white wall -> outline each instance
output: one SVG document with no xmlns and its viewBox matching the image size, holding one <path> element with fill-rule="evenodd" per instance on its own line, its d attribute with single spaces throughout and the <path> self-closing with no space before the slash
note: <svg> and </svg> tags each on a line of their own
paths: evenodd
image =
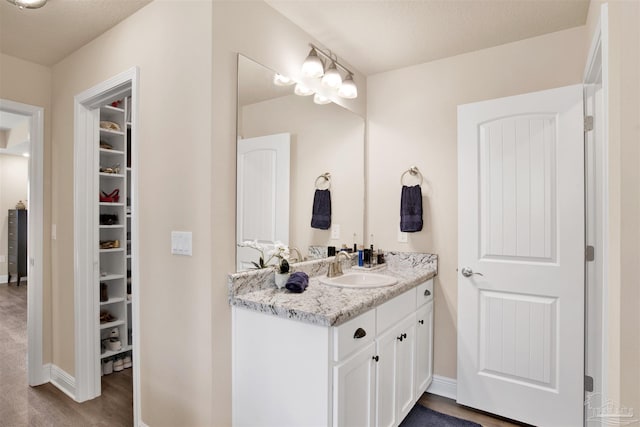
<svg viewBox="0 0 640 427">
<path fill-rule="evenodd" d="M 243 120 L 242 135 L 246 138 L 288 132 L 292 134 L 290 170 L 290 245 L 297 247 L 305 254 L 310 245 L 339 246 L 344 243 L 351 247 L 353 243 L 353 234 L 357 233 L 358 242 L 362 242 L 364 207 L 364 120 L 357 115 L 335 104 L 316 105 L 311 98 L 292 95 L 248 105 L 243 108 Z M 340 225 L 341 233 L 339 240 L 331 240 L 331 230 L 312 229 L 310 225 L 316 177 L 326 172 L 331 172 L 332 226 Z"/>
<path fill-rule="evenodd" d="M 0 255 L 4 256 L 4 260 L 0 262 L 0 279 L 0 283 L 5 281 L 8 269 L 8 209 L 15 209 L 16 204 L 20 199 L 27 205 L 28 181 L 28 159 L 21 156 L 5 155 L 0 155 Z"/>
<path fill-rule="evenodd" d="M 435 374 L 456 378 L 457 290 L 457 211 L 463 207 L 457 206 L 457 105 L 478 101 L 580 83 L 586 58 L 585 26 L 555 33 L 368 77 L 368 102 L 367 227 L 369 232 L 374 233 L 377 246 L 394 250 L 431 252 L 439 254 L 439 273 L 435 282 Z M 410 165 L 417 165 L 424 176 L 424 227 L 421 232 L 410 234 L 406 245 L 398 242 L 400 191 L 400 176 Z"/>
</svg>

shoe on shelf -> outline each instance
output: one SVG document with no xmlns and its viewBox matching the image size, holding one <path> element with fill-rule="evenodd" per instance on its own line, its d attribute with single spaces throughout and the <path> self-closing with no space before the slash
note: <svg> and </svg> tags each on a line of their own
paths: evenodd
<svg viewBox="0 0 640 427">
<path fill-rule="evenodd" d="M 100 302 L 104 302 L 108 301 L 109 297 L 108 296 L 108 286 L 106 283 L 102 282 L 100 284 Z"/>
<path fill-rule="evenodd" d="M 119 328 L 115 327 L 116 328 L 112 328 L 109 333 L 109 338 L 118 338 L 120 337 Z"/>
<path fill-rule="evenodd" d="M 103 129 L 115 131 L 119 131 L 121 130 L 120 126 L 116 123 L 111 121 L 100 121 L 100 128 Z"/>
<path fill-rule="evenodd" d="M 99 219 L 100 226 L 101 225 L 115 225 L 119 224 L 118 214 L 100 214 Z"/>
<path fill-rule="evenodd" d="M 118 163 L 115 164 L 109 167 L 100 166 L 100 167 L 99 171 L 103 173 L 114 174 L 118 174 L 120 171 L 120 164 Z"/>
<path fill-rule="evenodd" d="M 102 365 L 102 371 L 103 375 L 108 375 L 113 373 L 113 360 L 109 359 L 107 360 L 103 360 Z"/>
<path fill-rule="evenodd" d="M 125 370 L 132 367 L 132 361 L 131 356 L 125 356 L 123 360 Z"/>
<path fill-rule="evenodd" d="M 99 147 L 103 149 L 113 150 L 113 146 L 107 142 L 102 140 L 100 140 L 100 144 Z"/>
<path fill-rule="evenodd" d="M 110 193 L 107 194 L 105 191 L 101 191 L 99 195 L 99 200 L 100 202 L 109 203 L 118 203 L 119 201 L 119 189 L 115 189 Z"/>
<path fill-rule="evenodd" d="M 117 320 L 117 318 L 109 313 L 109 312 L 105 310 L 100 312 L 100 323 L 106 323 L 111 322 Z"/>
<path fill-rule="evenodd" d="M 113 371 L 118 372 L 122 371 L 124 368 L 124 363 L 122 358 L 116 358 L 116 359 L 113 364 Z"/>
<path fill-rule="evenodd" d="M 120 248 L 120 241 L 116 239 L 117 240 L 107 240 L 101 241 L 99 242 L 100 246 L 99 245 L 100 249 L 113 249 Z"/>
<path fill-rule="evenodd" d="M 108 341 L 107 345 L 109 350 L 112 351 L 118 351 L 122 349 L 121 341 L 117 338 L 110 338 Z"/>
</svg>

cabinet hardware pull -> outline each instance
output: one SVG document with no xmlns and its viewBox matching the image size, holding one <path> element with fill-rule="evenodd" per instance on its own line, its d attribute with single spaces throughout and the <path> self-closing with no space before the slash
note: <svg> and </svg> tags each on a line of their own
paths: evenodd
<svg viewBox="0 0 640 427">
<path fill-rule="evenodd" d="M 418 323 L 422 325 L 424 324 L 424 320 L 419 320 Z"/>
<path fill-rule="evenodd" d="M 430 296 L 431 294 L 430 290 L 428 289 L 426 289 L 424 293 L 424 296 Z"/>
<path fill-rule="evenodd" d="M 366 336 L 366 332 L 364 329 L 360 328 L 359 328 L 355 331 L 354 335 L 354 339 L 358 339 L 362 338 Z"/>
<path fill-rule="evenodd" d="M 403 339 L 402 335 L 401 335 L 397 337 L 397 341 L 398 339 L 401 343 L 403 340 Z"/>
<path fill-rule="evenodd" d="M 405 333 L 403 333 L 402 336 L 405 340 L 407 338 L 407 334 Z"/>
<path fill-rule="evenodd" d="M 377 355 L 373 356 L 372 359 L 376 362 L 380 361 L 379 360 L 379 356 Z"/>
</svg>

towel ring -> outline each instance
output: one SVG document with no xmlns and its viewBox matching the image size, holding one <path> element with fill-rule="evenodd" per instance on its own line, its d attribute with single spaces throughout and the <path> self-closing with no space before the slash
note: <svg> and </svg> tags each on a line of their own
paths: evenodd
<svg viewBox="0 0 640 427">
<path fill-rule="evenodd" d="M 325 173 L 320 175 L 316 178 L 315 183 L 315 188 L 321 190 L 326 190 L 330 189 L 331 185 L 331 174 L 328 172 Z M 322 184 L 326 184 L 326 188 L 322 188 Z"/>
<path fill-rule="evenodd" d="M 424 180 L 423 176 L 417 167 L 418 166 L 412 166 L 404 172 L 401 176 L 401 185 L 404 185 L 404 178 L 407 173 L 408 173 L 412 176 L 416 177 L 420 180 L 419 184 L 422 184 Z"/>
</svg>

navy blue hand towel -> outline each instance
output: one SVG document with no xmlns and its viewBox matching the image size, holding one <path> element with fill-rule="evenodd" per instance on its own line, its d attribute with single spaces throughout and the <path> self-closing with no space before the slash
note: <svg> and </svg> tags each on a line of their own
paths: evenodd
<svg viewBox="0 0 640 427">
<path fill-rule="evenodd" d="M 325 190 L 317 189 L 316 188 L 314 196 L 312 215 L 311 223 L 311 227 L 314 228 L 325 230 L 329 229 L 331 225 L 331 199 L 330 190 L 326 189 Z"/>
<path fill-rule="evenodd" d="M 296 272 L 291 274 L 287 281 L 285 285 L 286 289 L 294 293 L 300 293 L 304 291 L 308 286 L 309 278 L 307 274 L 303 272 Z"/>
<path fill-rule="evenodd" d="M 400 228 L 402 232 L 414 232 L 421 231 L 423 226 L 422 209 L 422 195 L 420 185 L 410 186 L 402 186 L 400 216 Z"/>
</svg>

